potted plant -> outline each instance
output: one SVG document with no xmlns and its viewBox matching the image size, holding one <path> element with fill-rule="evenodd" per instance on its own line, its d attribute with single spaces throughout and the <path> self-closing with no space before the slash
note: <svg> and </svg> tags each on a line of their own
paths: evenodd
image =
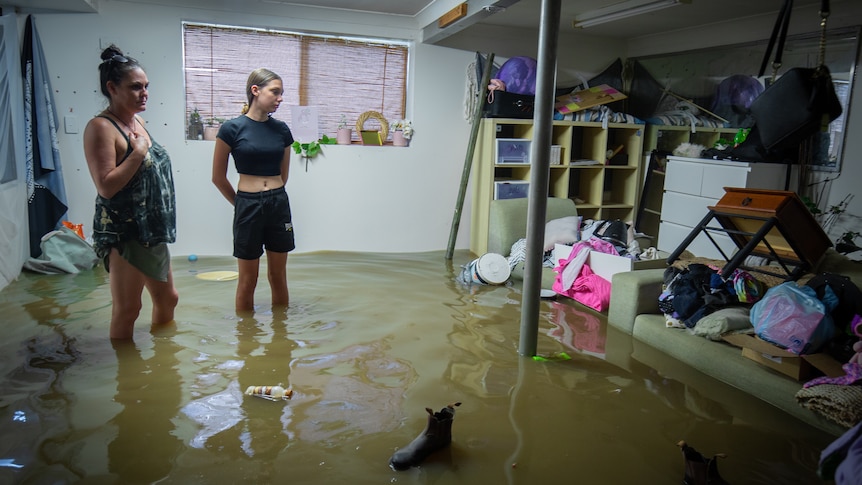
<svg viewBox="0 0 862 485">
<path fill-rule="evenodd" d="M 314 157 L 321 152 L 321 145 L 330 144 L 336 144 L 336 140 L 324 134 L 319 140 L 306 143 L 300 143 L 299 141 L 295 141 L 291 146 L 294 150 L 296 154 L 301 154 L 302 158 L 307 160 Z"/>
<path fill-rule="evenodd" d="M 202 118 L 198 109 L 196 108 L 190 113 L 189 117 L 188 134 L 187 139 L 196 140 L 202 139 L 203 135 L 203 125 Z"/>
<path fill-rule="evenodd" d="M 223 118 L 212 117 L 207 119 L 206 124 L 204 128 L 203 135 L 203 140 L 215 140 L 221 123 L 225 121 Z"/>
<path fill-rule="evenodd" d="M 409 142 L 407 141 L 412 138 L 413 132 L 412 121 L 405 119 L 398 120 L 390 121 L 389 127 L 392 135 L 393 146 L 407 146 Z"/>
<path fill-rule="evenodd" d="M 339 122 L 337 126 L 336 138 L 338 145 L 348 145 L 352 143 L 352 128 L 348 125 L 348 121 L 346 115 L 342 114 Z"/>
</svg>

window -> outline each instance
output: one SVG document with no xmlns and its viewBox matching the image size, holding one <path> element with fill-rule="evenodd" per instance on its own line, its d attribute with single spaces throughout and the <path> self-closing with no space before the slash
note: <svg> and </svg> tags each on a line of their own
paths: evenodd
<svg viewBox="0 0 862 485">
<path fill-rule="evenodd" d="M 234 27 L 183 23 L 186 100 L 187 139 L 199 139 L 204 126 L 239 116 L 246 100 L 245 87 L 249 73 L 260 66 L 270 69 L 282 77 L 285 91 L 283 103 L 275 117 L 290 123 L 289 105 L 319 106 L 319 133 L 334 134 L 343 113 L 352 125 L 366 111 L 378 111 L 388 120 L 405 118 L 407 60 L 408 52 L 407 44 L 363 39 L 313 35 Z M 375 129 L 370 121 L 366 128 Z"/>
</svg>

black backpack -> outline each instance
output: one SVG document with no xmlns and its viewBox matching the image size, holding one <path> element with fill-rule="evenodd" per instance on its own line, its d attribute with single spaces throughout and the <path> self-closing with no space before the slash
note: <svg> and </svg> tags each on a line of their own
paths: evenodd
<svg viewBox="0 0 862 485">
<path fill-rule="evenodd" d="M 847 362 L 855 353 L 852 345 L 859 340 L 849 328 L 854 315 L 862 315 L 862 292 L 852 281 L 849 277 L 838 274 L 825 272 L 816 275 L 805 284 L 814 289 L 818 298 L 823 301 L 826 294 L 826 286 L 830 288 L 838 300 L 837 306 L 829 313 L 837 329 L 836 336 L 828 342 L 822 352 L 830 355 L 840 362 Z"/>
<path fill-rule="evenodd" d="M 820 273 L 809 280 L 806 284 L 810 287 L 815 290 L 818 298 L 822 301 L 825 295 L 826 286 L 829 286 L 838 299 L 838 305 L 832 310 L 831 315 L 836 325 L 842 330 L 846 331 L 854 315 L 862 315 L 862 292 L 853 282 L 849 277 L 843 275 L 832 273 Z"/>
</svg>

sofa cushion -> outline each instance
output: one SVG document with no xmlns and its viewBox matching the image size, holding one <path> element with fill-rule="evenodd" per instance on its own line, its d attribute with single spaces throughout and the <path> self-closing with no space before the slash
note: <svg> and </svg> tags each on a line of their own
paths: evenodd
<svg viewBox="0 0 862 485">
<path fill-rule="evenodd" d="M 548 221 L 545 226 L 544 251 L 546 252 L 554 248 L 556 244 L 570 245 L 580 240 L 580 226 L 581 218 L 578 216 L 568 216 Z"/>
<path fill-rule="evenodd" d="M 497 253 L 508 257 L 513 244 L 518 240 L 526 237 L 528 202 L 527 197 L 517 199 L 506 199 L 492 201 L 490 206 L 489 221 L 488 252 Z M 577 216 L 577 210 L 574 202 L 570 199 L 549 197 L 547 203 L 545 222 L 569 216 Z"/>
</svg>

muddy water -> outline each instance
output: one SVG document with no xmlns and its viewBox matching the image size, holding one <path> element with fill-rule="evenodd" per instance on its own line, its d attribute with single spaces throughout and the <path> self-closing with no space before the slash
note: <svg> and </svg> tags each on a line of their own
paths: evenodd
<svg viewBox="0 0 862 485">
<path fill-rule="evenodd" d="M 234 281 L 201 281 L 195 273 L 235 270 L 233 258 L 176 259 L 174 267 L 181 298 L 175 332 L 152 336 L 146 317 L 139 319 L 134 342 L 113 346 L 107 337 L 110 311 L 107 277 L 102 268 L 77 275 L 44 276 L 26 273 L 0 293 L 3 337 L 0 341 L 0 483 L 398 483 L 418 484 L 551 483 L 681 483 L 684 463 L 676 444 L 681 438 L 706 455 L 727 454 L 718 464 L 722 476 L 731 483 L 817 483 L 816 466 L 820 451 L 834 439 L 750 397 L 687 368 L 607 327 L 601 315 L 564 301 L 542 301 L 537 352 L 546 362 L 518 356 L 521 285 L 465 288 L 454 276 L 472 257 L 459 251 L 448 265 L 442 252 L 415 254 L 361 254 L 326 252 L 289 257 L 291 305 L 287 312 L 271 311 L 265 280 L 259 289 L 255 316 L 238 317 L 233 310 Z M 453 422 L 451 447 L 426 459 L 421 467 L 397 473 L 388 467 L 389 456 L 424 430 L 427 406 L 436 410 L 455 401 L 461 402 Z M 292 400 L 275 402 L 242 395 L 247 386 L 278 384 L 294 389 Z M 149 316 L 148 301 L 141 315 Z"/>
</svg>

